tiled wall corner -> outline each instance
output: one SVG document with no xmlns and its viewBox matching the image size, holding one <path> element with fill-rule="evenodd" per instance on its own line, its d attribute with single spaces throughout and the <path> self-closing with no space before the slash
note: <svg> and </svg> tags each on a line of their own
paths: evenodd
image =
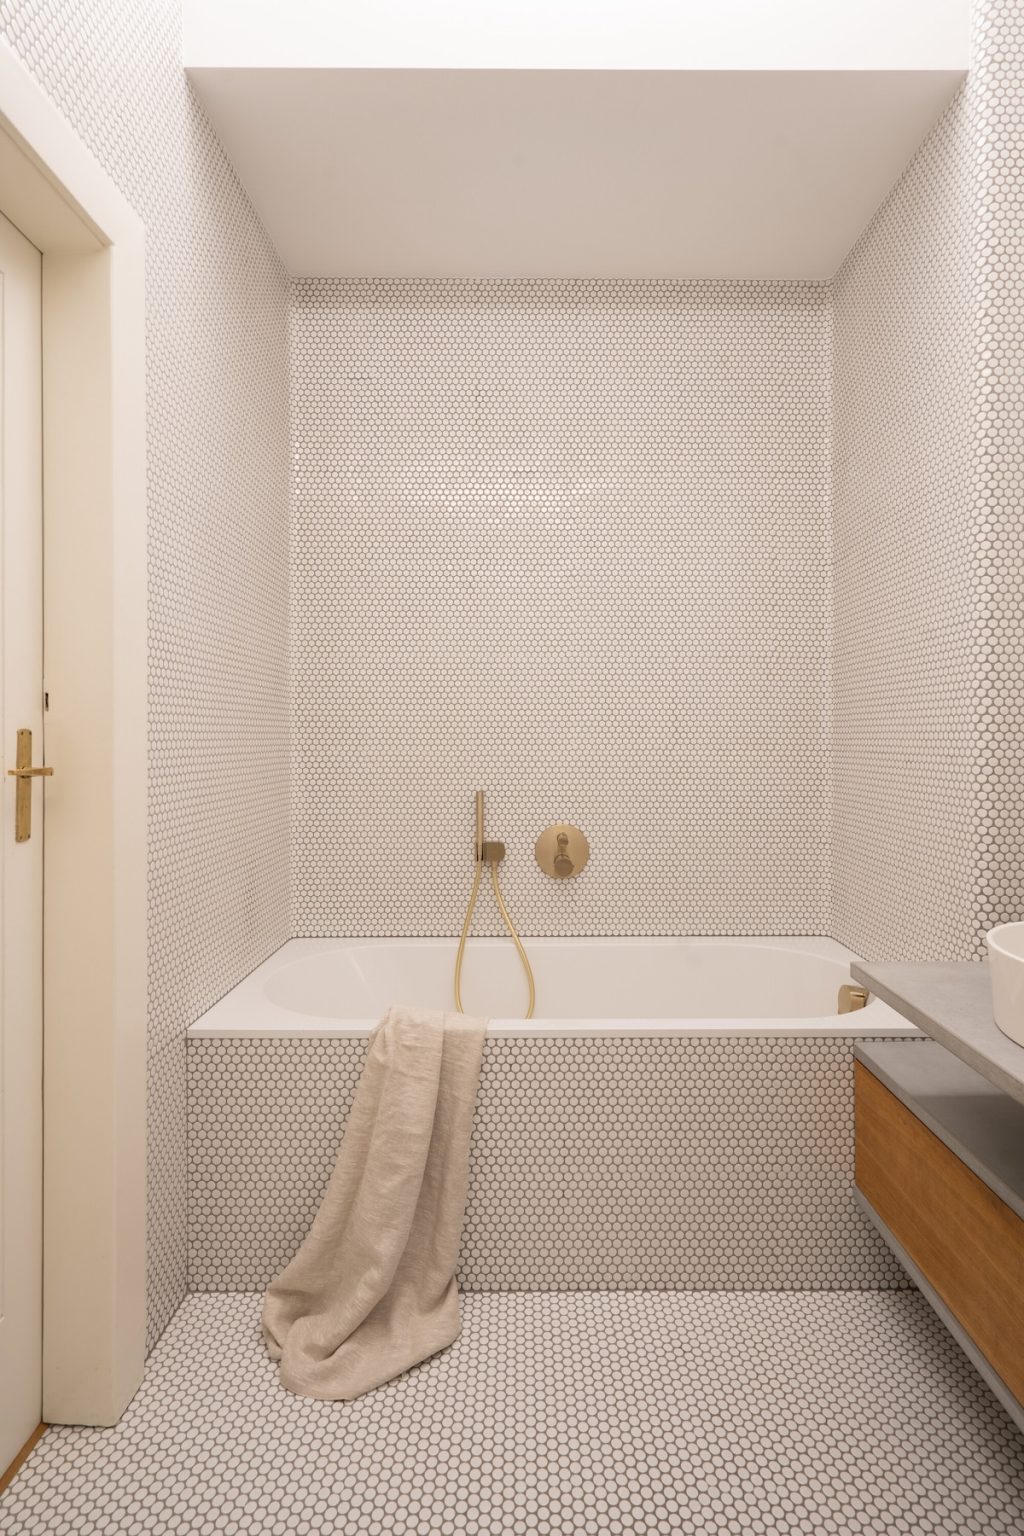
<svg viewBox="0 0 1024 1536">
<path fill-rule="evenodd" d="M 774 1037 L 487 1039 L 476 1110 L 459 1282 L 468 1290 L 652 1288 L 657 1289 L 848 1289 L 902 1286 L 902 1272 L 853 1202 L 853 1079 L 850 1038 Z M 189 1041 L 190 1113 L 190 1286 L 197 1290 L 261 1289 L 284 1267 L 305 1236 L 329 1178 L 367 1047 L 363 1040 L 195 1039 Z"/>
<path fill-rule="evenodd" d="M 971 520 L 973 481 L 973 411 L 972 134 L 964 94 L 955 100 L 842 268 L 834 286 L 834 892 L 835 936 L 868 958 L 968 958 L 971 952 L 970 877 L 972 842 Z"/>
<path fill-rule="evenodd" d="M 1019 163 L 1024 130 L 1024 16 L 1015 0 L 978 0 L 974 7 L 972 74 L 843 266 L 834 285 L 835 541 L 834 934 L 868 958 L 967 959 L 983 953 L 983 933 L 997 922 L 1024 917 L 1024 830 L 1019 781 L 1024 754 L 1024 519 L 1024 387 L 1019 361 L 1024 294 L 1024 181 Z"/>
<path fill-rule="evenodd" d="M 508 843 L 507 896 L 526 934 L 820 933 L 828 930 L 829 464 L 830 325 L 828 288 L 819 284 L 629 281 L 301 281 L 294 288 L 292 323 L 294 874 L 295 934 L 455 934 L 469 893 L 473 789 L 489 791 L 488 830 Z M 551 882 L 533 865 L 533 842 L 545 824 L 575 820 L 591 837 L 591 864 L 571 885 Z M 485 893 L 477 931 L 501 931 Z"/>
<path fill-rule="evenodd" d="M 975 942 L 980 954 L 985 930 L 999 923 L 1024 919 L 1024 504 L 1024 240 L 1024 10 L 1018 0 L 975 0 L 972 70 L 978 152 L 978 211 L 974 286 L 979 302 L 979 335 L 974 399 L 977 440 L 973 566 L 976 642 L 972 649 L 976 782 L 973 851 Z"/>
<path fill-rule="evenodd" d="M 143 218 L 146 226 L 150 756 L 150 1006 L 149 1019 L 150 1239 L 150 1339 L 157 1336 L 185 1292 L 186 1245 L 184 1028 L 288 936 L 287 604 L 288 600 L 287 381 L 288 280 L 182 72 L 178 0 L 0 0 L 1 32 Z"/>
</svg>

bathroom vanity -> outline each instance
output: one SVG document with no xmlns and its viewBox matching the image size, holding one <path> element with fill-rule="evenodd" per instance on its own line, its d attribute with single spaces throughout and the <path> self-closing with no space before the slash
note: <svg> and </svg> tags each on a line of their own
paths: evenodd
<svg viewBox="0 0 1024 1536">
<path fill-rule="evenodd" d="M 857 1198 L 868 1217 L 1018 1424 L 1024 1430 L 1024 1051 L 999 1033 L 992 1018 L 987 965 L 949 966 L 855 965 L 854 978 L 933 1037 L 929 1040 L 864 1042 L 855 1049 Z"/>
</svg>

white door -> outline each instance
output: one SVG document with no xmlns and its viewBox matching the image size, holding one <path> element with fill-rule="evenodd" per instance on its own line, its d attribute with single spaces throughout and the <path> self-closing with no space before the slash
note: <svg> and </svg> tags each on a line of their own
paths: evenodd
<svg viewBox="0 0 1024 1536">
<path fill-rule="evenodd" d="M 0 215 L 0 605 L 0 703 L 3 812 L 0 855 L 0 1474 L 40 1422 L 42 1335 L 42 1007 L 43 778 L 12 779 L 7 773 L 18 761 L 18 731 L 32 731 L 31 758 L 23 736 L 21 757 L 25 765 L 43 763 L 42 599 L 42 544 L 41 253 Z M 20 825 L 15 827 L 18 784 L 23 785 Z M 26 839 L 25 804 L 30 795 L 31 833 Z"/>
</svg>

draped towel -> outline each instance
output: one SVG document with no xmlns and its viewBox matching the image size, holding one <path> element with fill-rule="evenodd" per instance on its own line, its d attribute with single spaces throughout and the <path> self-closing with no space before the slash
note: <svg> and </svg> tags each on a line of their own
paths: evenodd
<svg viewBox="0 0 1024 1536">
<path fill-rule="evenodd" d="M 292 1261 L 267 1290 L 261 1318 L 270 1357 L 280 1362 L 281 1384 L 292 1392 L 323 1400 L 354 1399 L 452 1343 L 460 1332 L 459 1298 L 454 1276 L 462 1230 L 468 1175 L 468 1152 L 486 1023 L 463 1015 L 393 1008 L 375 1028 L 332 1177 L 310 1232 Z"/>
</svg>

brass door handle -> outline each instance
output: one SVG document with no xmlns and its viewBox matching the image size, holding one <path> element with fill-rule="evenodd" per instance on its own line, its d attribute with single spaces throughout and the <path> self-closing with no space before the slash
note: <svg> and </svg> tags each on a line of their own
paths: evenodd
<svg viewBox="0 0 1024 1536">
<path fill-rule="evenodd" d="M 19 843 L 28 841 L 31 836 L 32 791 L 31 779 L 52 776 L 55 770 L 50 766 L 32 766 L 32 733 L 30 729 L 19 729 L 17 733 L 16 768 L 7 770 L 7 775 L 16 779 L 15 820 L 15 840 Z"/>
</svg>

